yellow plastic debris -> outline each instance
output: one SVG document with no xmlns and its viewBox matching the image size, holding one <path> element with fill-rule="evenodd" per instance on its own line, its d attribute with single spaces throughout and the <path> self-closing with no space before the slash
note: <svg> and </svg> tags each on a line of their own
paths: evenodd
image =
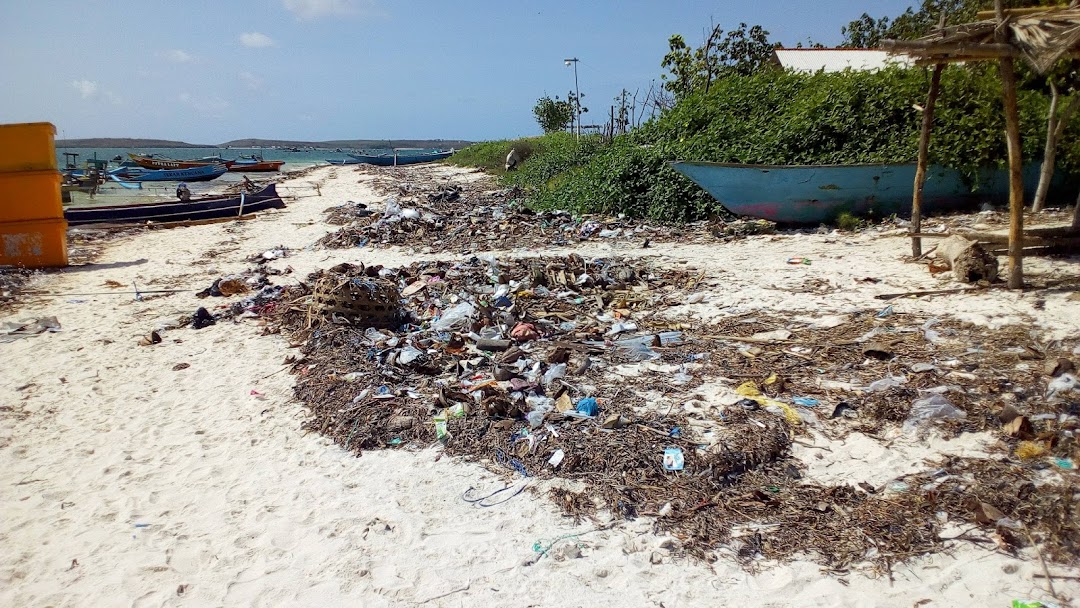
<svg viewBox="0 0 1080 608">
<path fill-rule="evenodd" d="M 750 399 L 756 402 L 763 407 L 774 406 L 782 410 L 786 421 L 793 426 L 801 424 L 801 419 L 797 412 L 791 405 L 765 397 L 760 391 L 757 386 L 753 381 L 747 381 L 742 384 L 736 389 L 736 393 L 742 396 Z M 769 378 L 775 383 L 776 378 L 775 374 Z M 768 379 L 765 383 L 769 383 Z"/>
</svg>

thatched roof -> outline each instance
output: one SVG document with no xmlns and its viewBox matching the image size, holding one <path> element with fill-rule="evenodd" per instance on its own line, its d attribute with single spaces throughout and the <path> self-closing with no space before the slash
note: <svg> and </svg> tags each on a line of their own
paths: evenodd
<svg viewBox="0 0 1080 608">
<path fill-rule="evenodd" d="M 891 53 L 909 55 L 921 64 L 979 61 L 1009 56 L 1020 56 L 1041 73 L 1045 73 L 1062 57 L 1080 51 L 1080 3 L 1074 2 L 1070 7 L 1057 9 L 1050 8 L 1040 12 L 1020 11 L 1006 14 L 1005 20 L 1000 23 L 994 18 L 943 28 L 928 36 L 914 41 L 886 40 L 882 46 Z M 996 36 L 999 26 L 1005 28 L 1005 42 L 1000 42 Z"/>
</svg>

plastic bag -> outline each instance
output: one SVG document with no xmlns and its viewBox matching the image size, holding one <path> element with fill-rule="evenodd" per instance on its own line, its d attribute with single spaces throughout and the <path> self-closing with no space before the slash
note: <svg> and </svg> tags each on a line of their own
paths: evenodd
<svg viewBox="0 0 1080 608">
<path fill-rule="evenodd" d="M 865 389 L 870 392 L 881 392 L 907 383 L 907 378 L 903 376 L 888 376 L 872 383 Z"/>
<path fill-rule="evenodd" d="M 923 423 L 933 420 L 960 419 L 966 418 L 966 412 L 953 405 L 950 401 L 940 394 L 933 394 L 927 397 L 914 401 L 908 417 L 904 424 L 905 429 L 911 429 Z"/>
<path fill-rule="evenodd" d="M 383 216 L 385 218 L 393 218 L 401 216 L 402 209 L 398 200 L 396 197 L 391 197 L 386 200 Z"/>
<path fill-rule="evenodd" d="M 561 363 L 552 366 L 546 371 L 543 377 L 544 385 L 547 386 L 551 384 L 556 380 L 565 377 L 567 367 L 565 363 Z"/>
<path fill-rule="evenodd" d="M 1063 374 L 1048 383 L 1046 395 L 1047 399 L 1051 399 L 1061 393 L 1065 393 L 1071 390 L 1077 390 L 1080 386 L 1080 382 L 1077 377 L 1071 374 Z"/>
<path fill-rule="evenodd" d="M 939 343 L 943 341 L 940 335 L 940 333 L 935 330 L 931 329 L 936 324 L 940 323 L 940 319 L 932 318 L 925 322 L 921 327 L 927 341 L 933 343 Z"/>
<path fill-rule="evenodd" d="M 475 307 L 470 303 L 466 302 L 462 302 L 443 312 L 442 316 L 432 324 L 432 328 L 436 331 L 448 331 L 469 321 L 475 312 Z"/>
<path fill-rule="evenodd" d="M 644 344 L 639 342 L 618 346 L 618 351 L 620 356 L 630 361 L 649 361 L 659 359 L 661 355 Z"/>
</svg>

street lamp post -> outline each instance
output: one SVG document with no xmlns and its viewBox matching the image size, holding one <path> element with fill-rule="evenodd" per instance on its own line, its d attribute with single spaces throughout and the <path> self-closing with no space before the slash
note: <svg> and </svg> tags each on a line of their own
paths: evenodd
<svg viewBox="0 0 1080 608">
<path fill-rule="evenodd" d="M 577 66 L 579 59 L 577 57 L 564 59 L 564 64 L 569 67 L 572 63 L 574 68 L 575 86 L 575 93 L 576 97 L 575 101 L 576 127 L 576 137 L 580 138 L 581 126 L 580 121 L 581 113 L 580 92 L 578 82 Z"/>
</svg>

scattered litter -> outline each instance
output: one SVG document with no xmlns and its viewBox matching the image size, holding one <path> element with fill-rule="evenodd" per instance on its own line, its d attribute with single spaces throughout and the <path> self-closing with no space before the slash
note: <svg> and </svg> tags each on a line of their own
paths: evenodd
<svg viewBox="0 0 1080 608">
<path fill-rule="evenodd" d="M 669 447 L 664 449 L 663 460 L 663 466 L 666 471 L 681 471 L 684 467 L 684 456 L 682 450 L 676 447 Z"/>
</svg>

